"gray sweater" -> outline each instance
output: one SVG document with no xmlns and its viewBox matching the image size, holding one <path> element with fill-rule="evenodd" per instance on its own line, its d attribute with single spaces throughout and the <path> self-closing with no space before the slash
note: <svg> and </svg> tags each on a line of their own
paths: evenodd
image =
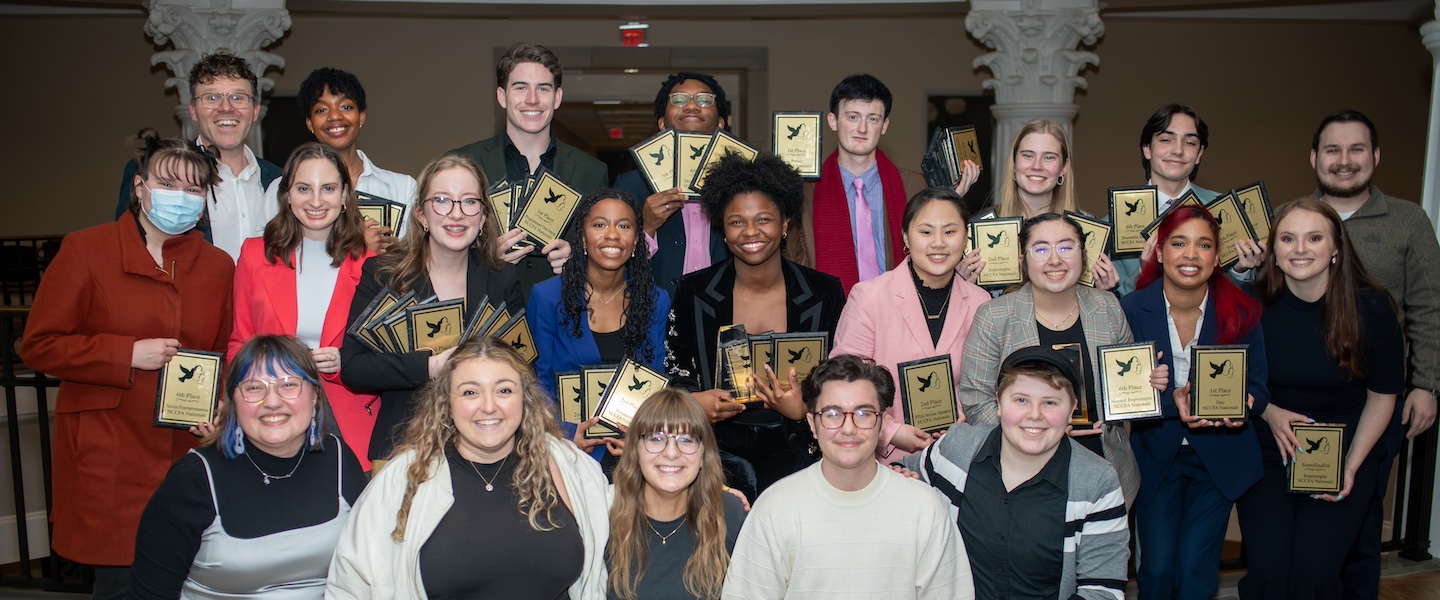
<svg viewBox="0 0 1440 600">
<path fill-rule="evenodd" d="M 1440 275 L 1434 267 L 1440 263 L 1440 248 L 1433 225 L 1424 210 L 1415 203 L 1387 196 L 1378 187 L 1370 185 L 1370 198 L 1345 223 L 1357 256 L 1367 271 L 1392 295 L 1399 307 L 1399 315 L 1407 331 L 1410 373 L 1408 382 L 1413 388 L 1440 389 Z"/>
<path fill-rule="evenodd" d="M 1076 597 L 1088 600 L 1123 600 L 1127 577 L 1129 531 L 1124 500 L 1119 481 L 1112 465 L 1067 437 L 1065 443 L 1071 444 L 1063 565 L 1059 598 L 1063 600 Z M 946 434 L 922 452 L 902 459 L 901 463 L 950 498 L 952 518 L 958 517 L 957 495 L 963 498 L 970 465 L 995 425 L 975 426 L 958 422 Z"/>
</svg>

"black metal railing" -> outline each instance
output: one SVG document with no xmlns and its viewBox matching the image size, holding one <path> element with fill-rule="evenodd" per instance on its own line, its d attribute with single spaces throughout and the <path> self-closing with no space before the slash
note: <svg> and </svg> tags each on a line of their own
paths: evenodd
<svg viewBox="0 0 1440 600">
<path fill-rule="evenodd" d="M 31 556 L 31 538 L 40 533 L 32 531 L 28 521 L 29 505 L 25 483 L 25 459 L 39 455 L 43 492 L 45 539 L 50 537 L 49 514 L 52 505 L 51 456 L 51 431 L 48 389 L 59 387 L 59 381 L 22 367 L 17 351 L 25 320 L 30 310 L 28 306 L 0 306 L 0 388 L 4 388 L 5 424 L 9 445 L 11 480 L 16 532 L 15 547 L 18 563 L 0 571 L 0 586 L 84 593 L 91 589 L 93 576 L 88 568 L 63 559 L 51 552 L 39 557 Z M 22 432 L 22 415 L 34 415 L 39 447 L 24 447 Z M 19 391 L 26 388 L 35 401 L 22 412 Z"/>
<path fill-rule="evenodd" d="M 0 304 L 6 306 L 29 305 L 32 300 L 42 275 L 59 250 L 63 236 L 8 237 L 0 237 Z"/>
</svg>

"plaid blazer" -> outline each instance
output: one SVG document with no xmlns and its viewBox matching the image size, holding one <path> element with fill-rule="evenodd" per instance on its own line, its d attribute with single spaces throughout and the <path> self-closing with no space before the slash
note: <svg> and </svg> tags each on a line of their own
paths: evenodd
<svg viewBox="0 0 1440 600">
<path fill-rule="evenodd" d="M 965 344 L 959 376 L 960 399 L 967 422 L 976 425 L 998 423 L 997 413 L 996 384 L 1002 360 L 1017 349 L 1038 345 L 1032 285 L 1027 282 L 1021 289 L 995 298 L 981 305 L 975 315 Z M 1132 342 L 1132 334 L 1118 300 L 1114 294 L 1085 286 L 1077 286 L 1081 322 L 1086 338 L 1086 348 L 1092 365 L 1098 365 L 1097 350 L 1100 346 Z M 1119 476 L 1127 505 L 1132 505 L 1139 488 L 1139 474 L 1130 445 L 1128 428 L 1125 423 L 1104 426 L 1102 445 L 1109 460 Z M 1091 381 L 1098 381 L 1099 374 L 1091 372 Z"/>
</svg>

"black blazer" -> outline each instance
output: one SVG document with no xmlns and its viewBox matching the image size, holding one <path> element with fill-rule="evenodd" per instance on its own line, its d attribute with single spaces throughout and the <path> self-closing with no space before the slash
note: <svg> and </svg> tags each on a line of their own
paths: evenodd
<svg viewBox="0 0 1440 600">
<path fill-rule="evenodd" d="M 429 381 L 429 350 L 405 354 L 377 353 L 348 333 L 341 348 L 342 363 L 346 368 L 341 371 L 341 381 L 352 390 L 380 394 L 381 402 L 368 452 L 370 460 L 387 459 L 403 434 L 403 429 L 414 411 L 414 394 Z M 467 272 L 466 309 L 466 322 L 480 309 L 480 302 L 488 296 L 488 303 L 497 306 L 503 301 L 512 316 L 525 306 L 515 268 L 508 264 L 498 271 L 491 270 L 477 250 L 471 249 Z M 375 275 L 382 257 L 372 257 L 366 261 L 351 306 L 347 329 L 386 287 Z M 423 300 L 434 294 L 433 286 L 427 276 L 411 283 L 416 297 Z"/>
<path fill-rule="evenodd" d="M 682 216 L 678 214 L 668 219 L 656 232 L 656 252 L 652 258 L 652 272 L 655 285 L 674 298 L 679 281 L 684 274 L 683 270 L 686 247 L 686 234 Z M 642 205 L 652 192 L 638 171 L 633 170 L 618 175 L 614 187 L 635 197 Z M 731 254 L 720 231 L 712 225 L 710 233 L 710 255 L 712 263 L 718 263 L 731 258 Z"/>
<path fill-rule="evenodd" d="M 732 258 L 686 276 L 680 280 L 671 309 L 667 331 L 666 369 L 675 385 L 695 391 L 713 389 L 716 342 L 720 327 L 733 323 L 733 292 L 736 274 Z M 786 290 L 787 330 L 791 332 L 825 332 L 833 346 L 833 336 L 843 308 L 845 294 L 838 278 L 782 259 L 782 268 Z"/>
</svg>

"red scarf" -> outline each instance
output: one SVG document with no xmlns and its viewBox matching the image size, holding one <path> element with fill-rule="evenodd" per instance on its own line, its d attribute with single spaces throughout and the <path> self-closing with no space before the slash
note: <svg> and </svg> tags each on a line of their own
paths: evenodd
<svg viewBox="0 0 1440 600">
<path fill-rule="evenodd" d="M 838 149 L 826 159 L 822 166 L 821 178 L 815 186 L 812 212 L 816 269 L 838 277 L 847 296 L 850 290 L 859 280 L 853 231 L 846 191 L 849 182 L 845 181 L 838 165 Z M 886 261 L 887 270 L 894 267 L 893 259 L 903 256 L 900 222 L 907 200 L 900 172 L 878 148 L 876 158 L 884 198 L 885 231 L 889 241 L 890 251 Z"/>
</svg>

